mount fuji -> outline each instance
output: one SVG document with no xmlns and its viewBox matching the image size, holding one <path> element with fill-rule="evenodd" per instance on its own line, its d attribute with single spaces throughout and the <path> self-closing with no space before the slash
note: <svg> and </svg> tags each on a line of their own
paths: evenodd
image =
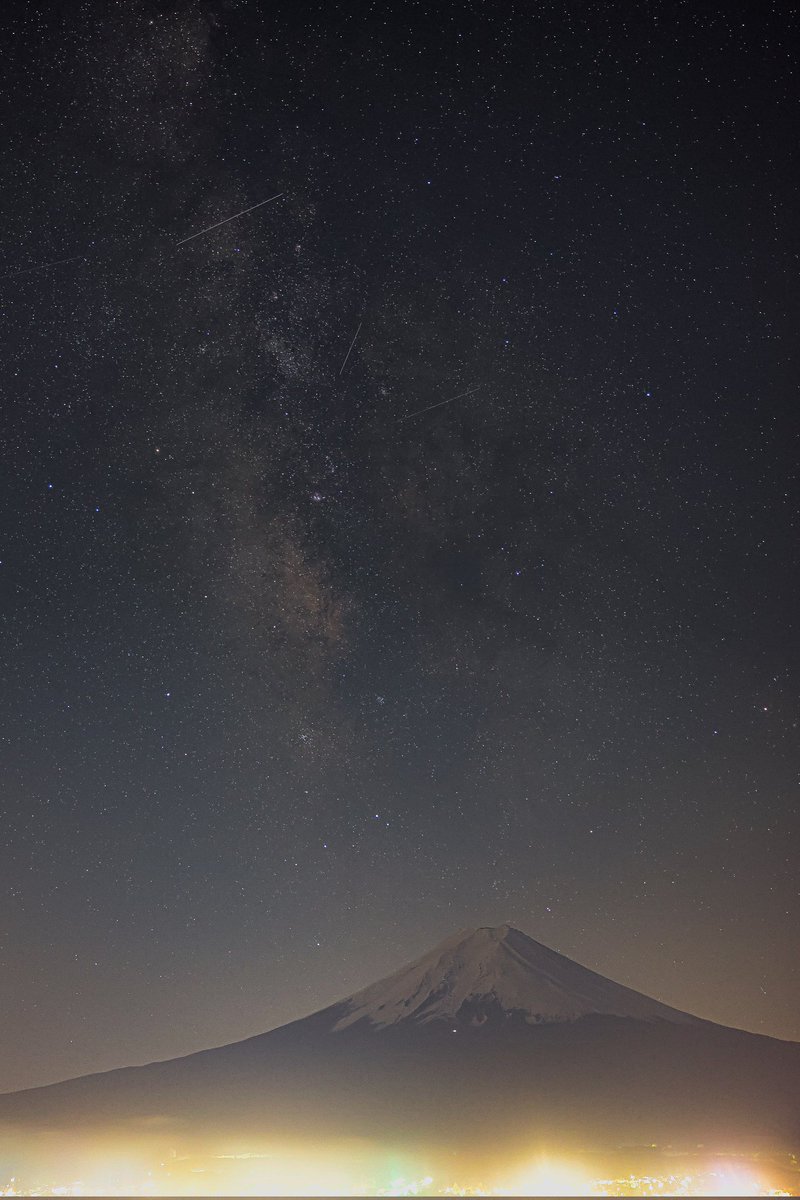
<svg viewBox="0 0 800 1200">
<path fill-rule="evenodd" d="M 274 1141 L 365 1139 L 395 1145 L 512 1148 L 531 1142 L 590 1145 L 671 1143 L 798 1147 L 800 1139 L 800 1045 L 728 1028 L 673 1008 L 601 976 L 542 945 L 508 924 L 459 932 L 393 974 L 312 1015 L 244 1041 L 145 1066 L 130 1067 L 0 1096 L 0 1139 L 43 1129 L 77 1137 L 100 1131 L 150 1131 L 174 1145 L 183 1139 L 258 1138 Z"/>
<path fill-rule="evenodd" d="M 406 1022 L 427 1024 L 441 1021 L 467 1028 L 514 1018 L 528 1024 L 571 1021 L 594 1014 L 688 1023 L 694 1018 L 611 981 L 551 950 L 507 924 L 458 932 L 409 965 L 341 1002 L 346 1011 L 332 1025 L 335 1032 L 364 1021 L 376 1030 Z"/>
</svg>

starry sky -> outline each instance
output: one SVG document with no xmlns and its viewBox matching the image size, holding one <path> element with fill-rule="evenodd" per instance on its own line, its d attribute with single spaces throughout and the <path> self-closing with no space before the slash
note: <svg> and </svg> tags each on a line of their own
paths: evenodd
<svg viewBox="0 0 800 1200">
<path fill-rule="evenodd" d="M 119 0 L 10 7 L 2 33 L 0 620 L 0 1091 L 183 1053 L 252 1035 L 316 1009 L 395 969 L 459 927 L 508 922 L 601 973 L 702 1017 L 800 1040 L 796 554 L 798 233 L 795 20 L 778 4 L 465 2 L 458 4 Z"/>
</svg>

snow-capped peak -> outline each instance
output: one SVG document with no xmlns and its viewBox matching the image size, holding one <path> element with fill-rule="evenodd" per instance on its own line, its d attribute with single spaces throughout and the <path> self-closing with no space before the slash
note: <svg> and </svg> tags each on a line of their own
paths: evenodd
<svg viewBox="0 0 800 1200">
<path fill-rule="evenodd" d="M 336 1022 L 333 1030 L 341 1030 L 364 1019 L 377 1029 L 405 1022 L 424 1023 L 445 1020 L 454 1025 L 480 1025 L 501 1020 L 512 1014 L 531 1024 L 570 1021 L 594 1013 L 649 1020 L 690 1023 L 697 1019 L 605 978 L 546 947 L 506 924 L 457 932 L 417 960 L 343 1001 L 346 1011 Z"/>
</svg>

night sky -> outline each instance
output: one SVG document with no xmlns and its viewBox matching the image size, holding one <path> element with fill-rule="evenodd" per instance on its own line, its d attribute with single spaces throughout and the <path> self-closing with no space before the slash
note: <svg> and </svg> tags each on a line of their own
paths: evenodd
<svg viewBox="0 0 800 1200">
<path fill-rule="evenodd" d="M 708 1019 L 800 1040 L 796 546 L 798 230 L 796 23 L 778 4 L 481 2 L 445 4 L 95 2 L 10 7 L 2 32 L 0 619 L 0 1091 L 174 1055 L 256 1034 L 353 992 L 461 927 L 505 922 L 610 977 Z M 191 235 L 275 195 L 271 202 L 188 241 Z"/>
</svg>

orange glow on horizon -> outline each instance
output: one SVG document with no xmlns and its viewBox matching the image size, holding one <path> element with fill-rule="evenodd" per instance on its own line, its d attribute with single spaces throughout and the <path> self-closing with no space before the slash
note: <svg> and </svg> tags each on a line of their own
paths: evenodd
<svg viewBox="0 0 800 1200">
<path fill-rule="evenodd" d="M 751 1153 L 715 1153 L 709 1148 L 678 1151 L 671 1147 L 610 1148 L 607 1152 L 539 1150 L 527 1158 L 505 1158 L 499 1151 L 497 1160 L 454 1158 L 450 1147 L 421 1149 L 377 1144 L 359 1139 L 326 1143 L 266 1143 L 232 1135 L 211 1144 L 197 1140 L 179 1145 L 167 1130 L 155 1140 L 142 1141 L 100 1138 L 79 1147 L 68 1141 L 57 1144 L 46 1134 L 28 1156 L 27 1165 L 0 1179 L 0 1196 L 303 1196 L 628 1196 L 632 1197 L 705 1196 L 800 1196 L 800 1163 L 788 1152 L 768 1158 Z M 7 1144 L 2 1151 L 6 1164 L 14 1160 L 18 1146 Z"/>
</svg>

